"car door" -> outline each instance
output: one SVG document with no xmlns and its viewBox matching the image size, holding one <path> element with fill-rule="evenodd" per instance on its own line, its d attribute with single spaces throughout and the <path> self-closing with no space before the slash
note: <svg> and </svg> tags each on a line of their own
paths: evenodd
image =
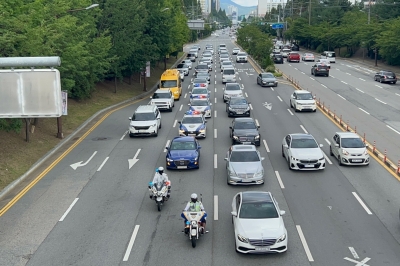
<svg viewBox="0 0 400 266">
<path fill-rule="evenodd" d="M 232 216 L 232 220 L 234 225 L 235 235 L 236 233 L 236 219 L 238 219 L 239 215 L 240 206 L 241 202 L 241 196 L 239 192 L 235 197 L 235 201 L 234 199 L 232 206 L 232 211 L 236 212 L 237 216 Z"/>
<path fill-rule="evenodd" d="M 287 135 L 285 138 L 285 142 L 288 147 L 286 148 L 287 147 L 283 147 L 283 151 L 286 159 L 289 160 L 289 158 L 290 154 L 289 156 L 291 138 L 290 135 Z"/>
<path fill-rule="evenodd" d="M 158 109 L 157 107 L 155 111 L 155 116 L 157 120 L 158 128 L 160 127 L 161 121 L 161 115 L 159 110 Z"/>
<path fill-rule="evenodd" d="M 231 125 L 230 128 L 230 138 L 233 138 L 234 126 L 234 120 L 233 120 Z"/>
<path fill-rule="evenodd" d="M 338 151 L 339 147 L 336 147 L 335 144 L 339 144 L 338 140 L 339 138 L 340 137 L 336 134 L 335 134 L 332 139 L 333 141 L 331 145 L 330 146 L 335 157 L 337 157 L 338 153 Z"/>
<path fill-rule="evenodd" d="M 227 157 L 228 159 L 226 162 L 226 169 L 228 173 L 230 158 L 231 154 L 231 150 L 230 148 L 226 155 L 226 159 Z"/>
<path fill-rule="evenodd" d="M 297 94 L 295 91 L 292 95 L 291 100 L 290 98 L 291 104 L 292 106 L 296 107 L 295 104 L 297 96 Z"/>
<path fill-rule="evenodd" d="M 261 79 L 262 81 L 261 77 L 261 74 L 259 74 L 257 78 L 257 84 L 261 84 Z"/>
</svg>

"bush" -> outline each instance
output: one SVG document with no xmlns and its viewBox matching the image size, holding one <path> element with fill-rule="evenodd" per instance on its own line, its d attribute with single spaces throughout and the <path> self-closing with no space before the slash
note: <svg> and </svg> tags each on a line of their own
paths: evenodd
<svg viewBox="0 0 400 266">
<path fill-rule="evenodd" d="M 273 73 L 275 77 L 282 77 L 283 74 L 278 72 L 275 72 Z"/>
<path fill-rule="evenodd" d="M 270 65 L 265 68 L 265 72 L 268 72 L 275 73 L 275 66 L 274 65 Z"/>
</svg>

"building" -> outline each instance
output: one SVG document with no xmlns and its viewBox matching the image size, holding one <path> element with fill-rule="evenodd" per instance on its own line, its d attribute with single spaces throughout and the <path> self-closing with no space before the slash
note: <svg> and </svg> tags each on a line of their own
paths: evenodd
<svg viewBox="0 0 400 266">
<path fill-rule="evenodd" d="M 231 16 L 235 13 L 238 14 L 238 7 L 231 5 L 229 5 L 226 11 L 225 11 L 227 15 L 227 16 Z"/>
<path fill-rule="evenodd" d="M 199 0 L 202 12 L 202 14 L 207 15 L 211 13 L 211 0 Z"/>
<path fill-rule="evenodd" d="M 209 0 L 212 1 L 211 6 L 212 9 L 218 11 L 219 11 L 220 7 L 220 0 Z"/>
<path fill-rule="evenodd" d="M 278 7 L 280 4 L 283 8 L 287 1 L 285 0 L 258 0 L 257 11 L 257 16 L 260 17 L 264 17 L 266 13 L 270 13 L 271 9 L 273 8 L 278 9 Z"/>
</svg>

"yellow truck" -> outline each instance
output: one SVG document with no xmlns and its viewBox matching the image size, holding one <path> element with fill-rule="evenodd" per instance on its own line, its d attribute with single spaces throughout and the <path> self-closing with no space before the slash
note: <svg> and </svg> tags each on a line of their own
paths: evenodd
<svg viewBox="0 0 400 266">
<path fill-rule="evenodd" d="M 179 100 L 182 93 L 182 86 L 181 82 L 180 73 L 177 69 L 167 69 L 161 76 L 159 87 L 159 89 L 170 89 L 173 95 L 175 100 Z"/>
</svg>

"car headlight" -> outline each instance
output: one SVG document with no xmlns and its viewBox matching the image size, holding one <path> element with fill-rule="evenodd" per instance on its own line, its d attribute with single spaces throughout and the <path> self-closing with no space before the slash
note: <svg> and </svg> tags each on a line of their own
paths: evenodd
<svg viewBox="0 0 400 266">
<path fill-rule="evenodd" d="M 255 139 L 259 139 L 260 137 L 260 135 L 255 136 Z"/>
<path fill-rule="evenodd" d="M 249 111 L 250 109 L 249 105 L 245 110 L 245 111 Z"/>
<path fill-rule="evenodd" d="M 197 156 L 192 160 L 197 161 L 198 160 L 198 156 Z"/>
<path fill-rule="evenodd" d="M 237 236 L 238 240 L 244 243 L 249 243 L 248 239 L 243 236 L 239 234 Z"/>
<path fill-rule="evenodd" d="M 155 127 L 156 127 L 156 124 L 154 124 L 150 126 Z"/>
<path fill-rule="evenodd" d="M 237 136 L 233 136 L 233 139 L 238 139 L 238 137 Z"/>
<path fill-rule="evenodd" d="M 365 150 L 363 155 L 368 155 L 368 150 Z"/>
<path fill-rule="evenodd" d="M 296 102 L 297 105 L 302 105 L 302 103 Z"/>
<path fill-rule="evenodd" d="M 199 130 L 200 131 L 198 132 L 205 133 L 206 129 L 203 129 Z"/>
<path fill-rule="evenodd" d="M 286 238 L 286 234 L 284 234 L 278 238 L 276 242 L 277 243 L 279 243 L 285 240 Z"/>
<path fill-rule="evenodd" d="M 342 151 L 343 155 L 347 155 L 345 156 L 349 155 L 349 152 L 348 151 L 343 149 Z"/>
<path fill-rule="evenodd" d="M 184 133 L 186 131 L 181 129 L 180 128 L 179 133 Z"/>
<path fill-rule="evenodd" d="M 235 110 L 230 107 L 228 107 L 228 110 L 233 111 Z"/>
<path fill-rule="evenodd" d="M 260 171 L 255 173 L 253 177 L 255 178 L 259 178 L 263 176 L 264 172 L 263 170 Z"/>
<path fill-rule="evenodd" d="M 291 160 L 296 161 L 298 161 L 298 159 L 294 158 L 296 157 L 291 156 Z"/>
<path fill-rule="evenodd" d="M 173 162 L 175 160 L 168 158 L 165 159 L 169 162 Z"/>
</svg>

